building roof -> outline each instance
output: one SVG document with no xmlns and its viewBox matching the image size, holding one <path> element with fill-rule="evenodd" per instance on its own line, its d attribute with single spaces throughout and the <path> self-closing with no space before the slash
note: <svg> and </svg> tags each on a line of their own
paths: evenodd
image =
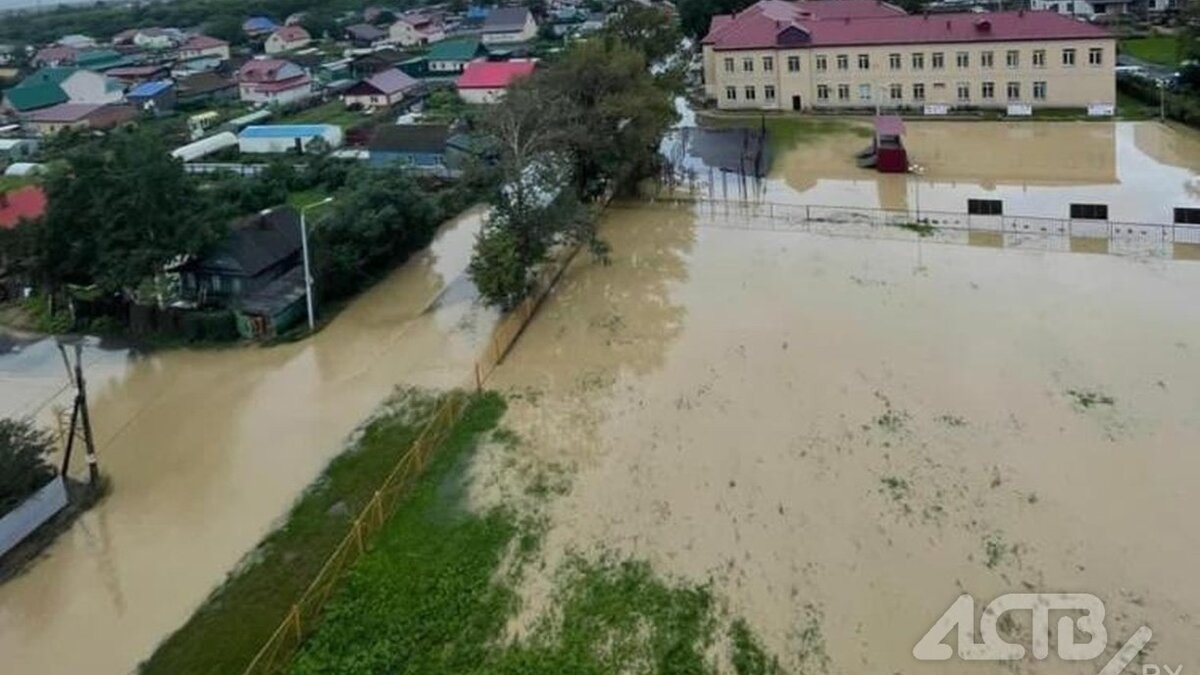
<svg viewBox="0 0 1200 675">
<path fill-rule="evenodd" d="M 280 71 L 288 65 L 295 65 L 286 60 L 270 58 L 248 60 L 238 71 L 238 79 L 248 82 L 270 82 L 276 80 Z"/>
<path fill-rule="evenodd" d="M 496 62 L 476 61 L 467 64 L 462 74 L 456 81 L 457 87 L 469 89 L 474 88 L 507 88 L 514 80 L 530 75 L 534 70 L 536 64 L 532 61 L 516 61 Z"/>
<path fill-rule="evenodd" d="M 304 270 L 302 266 L 297 265 L 259 289 L 245 295 L 236 302 L 241 313 L 269 317 L 277 315 L 298 302 L 305 296 Z"/>
<path fill-rule="evenodd" d="M 419 85 L 417 80 L 397 68 L 391 68 L 380 72 L 364 80 L 363 83 L 387 95 L 402 93 Z"/>
<path fill-rule="evenodd" d="M 169 80 L 159 80 L 141 83 L 128 90 L 127 97 L 146 98 L 157 96 L 171 89 L 175 84 Z"/>
<path fill-rule="evenodd" d="M 227 46 L 229 43 L 223 40 L 202 34 L 197 34 L 188 38 L 185 42 L 181 44 L 181 49 L 190 50 L 201 50 Z"/>
<path fill-rule="evenodd" d="M 33 59 L 33 63 L 74 62 L 80 51 L 78 48 L 62 45 L 55 45 L 42 48 L 35 55 Z"/>
<path fill-rule="evenodd" d="M 793 3 L 782 0 L 762 0 L 741 13 L 713 17 L 710 31 L 702 42 L 718 50 L 768 48 L 783 46 L 829 47 L 867 45 L 956 43 L 1064 39 L 1093 39 L 1111 37 L 1105 29 L 1051 12 L 1021 10 L 991 13 L 957 13 L 928 15 L 872 14 L 868 5 L 881 9 L 891 6 L 862 0 L 813 0 Z"/>
<path fill-rule="evenodd" d="M 277 24 L 269 18 L 261 16 L 249 17 L 242 25 L 243 31 L 250 32 L 265 32 L 273 30 L 277 27 Z"/>
<path fill-rule="evenodd" d="M 502 7 L 490 10 L 483 24 L 483 32 L 487 33 L 508 32 L 514 32 L 522 30 L 525 26 L 530 15 L 529 9 L 525 7 Z"/>
<path fill-rule="evenodd" d="M 332 130 L 341 130 L 337 126 L 325 124 L 303 124 L 289 125 L 281 124 L 279 125 L 266 125 L 248 126 L 239 134 L 239 138 L 303 138 L 320 136 Z"/>
<path fill-rule="evenodd" d="M 272 34 L 273 38 L 276 36 L 285 42 L 289 43 L 310 40 L 312 36 L 302 26 L 296 25 L 288 25 L 275 30 Z"/>
<path fill-rule="evenodd" d="M 299 217 L 295 209 L 284 207 L 247 217 L 235 223 L 228 234 L 211 254 L 200 260 L 183 266 L 187 269 L 197 269 L 212 272 L 224 272 L 252 277 L 282 262 L 300 250 L 302 244 Z"/>
<path fill-rule="evenodd" d="M 73 74 L 79 70 L 73 67 L 44 67 L 32 73 L 21 82 L 18 87 L 32 86 L 42 84 L 51 84 L 60 85 Z"/>
<path fill-rule="evenodd" d="M 55 105 L 68 101 L 68 96 L 59 85 L 54 83 L 39 83 L 15 87 L 5 92 L 5 97 L 11 107 L 20 112 L 24 112 Z"/>
<path fill-rule="evenodd" d="M 430 124 L 400 124 L 396 125 L 382 125 L 376 128 L 368 144 L 369 150 L 376 152 L 428 153 L 439 154 L 444 152 L 450 134 L 448 125 Z"/>
<path fill-rule="evenodd" d="M 33 111 L 24 116 L 25 120 L 36 123 L 71 123 L 81 121 L 105 106 L 101 104 L 70 103 L 63 103 L 49 107 Z"/>
<path fill-rule="evenodd" d="M 480 44 L 477 39 L 456 39 L 435 43 L 427 54 L 427 60 L 432 61 L 468 61 L 478 56 Z"/>
<path fill-rule="evenodd" d="M 91 50 L 78 54 L 75 60 L 75 65 L 86 68 L 97 69 L 109 68 L 125 64 L 129 62 L 129 58 L 123 54 L 117 51 L 109 49 L 99 49 L 95 50 Z"/>
<path fill-rule="evenodd" d="M 11 229 L 24 219 L 32 220 L 41 217 L 45 210 L 47 202 L 45 193 L 41 187 L 35 186 L 29 186 L 6 193 L 0 193 L 0 229 Z"/>
<path fill-rule="evenodd" d="M 387 32 L 370 24 L 361 23 L 345 27 L 345 31 L 352 39 L 357 40 L 372 42 L 386 38 L 388 34 Z"/>
<path fill-rule="evenodd" d="M 195 96 L 235 87 L 237 83 L 215 72 L 201 72 L 181 78 L 178 82 L 179 94 L 185 96 Z"/>
</svg>

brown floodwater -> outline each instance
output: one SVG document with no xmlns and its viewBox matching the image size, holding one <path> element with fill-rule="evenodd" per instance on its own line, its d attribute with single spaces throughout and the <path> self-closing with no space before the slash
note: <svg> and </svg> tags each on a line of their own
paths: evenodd
<svg viewBox="0 0 1200 675">
<path fill-rule="evenodd" d="M 495 313 L 478 306 L 464 272 L 483 212 L 475 210 L 445 225 L 431 247 L 351 303 L 325 329 L 307 341 L 275 347 L 167 351 L 146 356 L 90 346 L 85 352 L 91 387 L 92 415 L 101 467 L 112 478 L 112 494 L 65 533 L 29 571 L 0 586 L 0 649 L 5 673 L 126 673 L 149 655 L 157 643 L 178 626 L 266 532 L 344 444 L 346 438 L 398 384 L 444 387 L 464 385 L 475 357 L 494 325 Z M 61 357 L 47 340 L 0 357 L 0 404 L 6 413 L 49 415 L 55 406 L 64 404 Z"/>
<path fill-rule="evenodd" d="M 1155 632 L 1147 662 L 1200 667 L 1200 587 L 1194 573 L 1200 550 L 1195 477 L 1200 470 L 1200 303 L 1200 264 L 1163 259 L 992 248 L 997 240 L 971 237 L 973 246 L 775 231 L 770 221 L 755 229 L 731 229 L 703 207 L 628 206 L 608 210 L 600 232 L 612 246 L 611 266 L 579 257 L 491 382 L 513 395 L 506 423 L 522 436 L 527 454 L 563 468 L 571 489 L 547 504 L 550 523 L 537 572 L 527 572 L 518 631 L 547 606 L 556 567 L 569 553 L 609 551 L 648 559 L 665 576 L 701 583 L 712 580 L 720 603 L 744 617 L 792 672 L 817 672 L 823 650 L 831 673 L 1096 673 L 1101 663 L 1029 662 L 1011 667 L 996 663 L 916 662 L 914 644 L 962 591 L 984 602 L 1009 592 L 1090 592 L 1107 603 L 1111 652 L 1144 623 Z M 1013 628 L 1028 645 L 1029 620 L 1021 617 Z M 1116 125 L 1116 137 L 1131 139 L 1135 126 Z"/>
</svg>

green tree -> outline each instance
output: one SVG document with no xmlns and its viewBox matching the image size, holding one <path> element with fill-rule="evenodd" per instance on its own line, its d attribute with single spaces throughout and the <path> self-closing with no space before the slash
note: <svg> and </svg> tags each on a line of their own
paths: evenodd
<svg viewBox="0 0 1200 675">
<path fill-rule="evenodd" d="M 6 513 L 47 483 L 55 474 L 55 469 L 46 462 L 54 444 L 48 434 L 36 428 L 30 420 L 0 419 L 0 515 Z"/>
<path fill-rule="evenodd" d="M 618 7 L 605 27 L 604 33 L 641 52 L 649 63 L 655 63 L 674 53 L 678 50 L 682 36 L 679 26 L 674 18 L 658 7 L 646 6 L 627 0 Z"/>
<path fill-rule="evenodd" d="M 698 41 L 708 33 L 713 16 L 738 12 L 753 4 L 756 0 L 680 0 L 677 4 L 681 26 L 684 34 Z"/>
</svg>

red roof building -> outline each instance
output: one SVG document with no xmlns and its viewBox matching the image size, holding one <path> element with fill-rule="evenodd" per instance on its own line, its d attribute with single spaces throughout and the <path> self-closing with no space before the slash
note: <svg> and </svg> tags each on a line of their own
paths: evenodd
<svg viewBox="0 0 1200 675">
<path fill-rule="evenodd" d="M 47 201 L 45 193 L 39 186 L 28 186 L 6 193 L 0 193 L 0 229 L 12 229 L 23 220 L 34 220 L 41 217 L 45 212 Z"/>
<path fill-rule="evenodd" d="M 514 82 L 533 73 L 536 65 L 532 60 L 498 62 L 476 61 L 467 64 L 462 74 L 455 82 L 461 97 L 469 103 L 491 103 L 497 101 L 502 95 L 504 90 Z"/>
</svg>

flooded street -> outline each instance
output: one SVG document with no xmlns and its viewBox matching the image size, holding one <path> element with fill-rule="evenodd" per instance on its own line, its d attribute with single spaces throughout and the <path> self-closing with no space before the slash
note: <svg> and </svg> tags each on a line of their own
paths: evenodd
<svg viewBox="0 0 1200 675">
<path fill-rule="evenodd" d="M 600 233 L 613 247 L 610 267 L 580 256 L 490 383 L 512 395 L 507 420 L 529 452 L 562 469 L 571 489 L 550 502 L 543 568 L 525 582 L 519 632 L 547 606 L 554 570 L 572 554 L 611 552 L 648 559 L 659 572 L 699 583 L 712 579 L 719 602 L 746 619 L 791 672 L 868 673 L 1093 673 L 1143 623 L 1155 632 L 1147 662 L 1200 667 L 1200 589 L 1194 578 L 1200 535 L 1192 523 L 1200 442 L 1200 304 L 1200 264 L 1168 260 L 990 248 L 789 232 L 731 230 L 709 219 L 705 208 L 627 205 L 607 211 Z M 915 661 L 912 647 L 960 593 L 970 592 L 981 605 L 1001 594 L 1028 591 L 1096 593 L 1107 605 L 1110 648 L 1100 662 L 1027 661 L 1018 664 Z M 1030 616 L 1019 612 L 1005 636 L 1029 645 Z M 1136 128 L 1118 125 L 1117 137 L 1133 143 Z"/>
<path fill-rule="evenodd" d="M 339 451 L 347 437 L 398 384 L 443 387 L 464 385 L 480 346 L 485 343 L 497 316 L 475 304 L 473 288 L 463 276 L 483 213 L 477 209 L 445 225 L 432 246 L 358 298 L 311 340 L 274 347 L 167 351 L 143 357 L 123 351 L 85 350 L 100 467 L 112 478 L 112 494 L 65 533 L 27 573 L 0 586 L 0 647 L 9 673 L 125 673 L 133 669 L 165 635 L 179 626 Z M 47 399 L 63 386 L 62 363 L 51 342 L 40 342 L 0 357 L 0 404 L 6 413 L 48 415 Z"/>
</svg>

